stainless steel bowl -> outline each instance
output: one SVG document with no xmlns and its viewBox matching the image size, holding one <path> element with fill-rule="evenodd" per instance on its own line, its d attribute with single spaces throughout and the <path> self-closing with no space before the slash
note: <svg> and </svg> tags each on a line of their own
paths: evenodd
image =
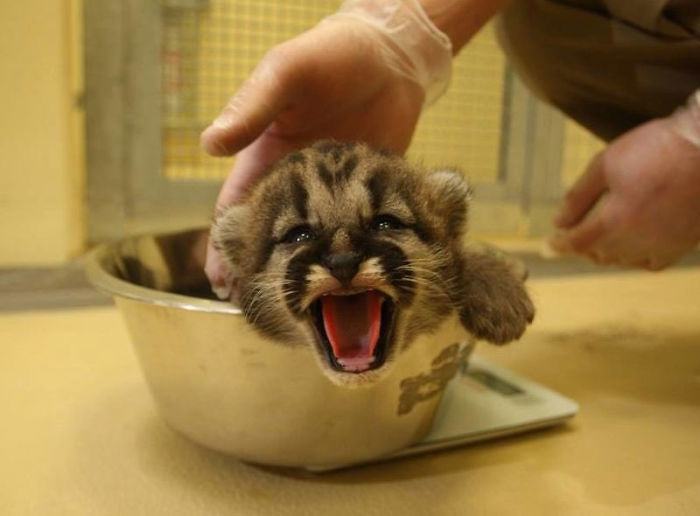
<svg viewBox="0 0 700 516">
<path fill-rule="evenodd" d="M 175 234 L 141 237 L 99 247 L 90 253 L 86 266 L 88 276 L 94 285 L 113 296 L 124 317 L 145 376 L 162 415 L 173 428 L 200 444 L 234 455 L 242 460 L 279 466 L 328 467 L 369 460 L 407 446 L 421 438 L 429 429 L 446 383 L 455 373 L 462 356 L 464 332 L 456 321 L 449 321 L 435 334 L 418 340 L 398 358 L 389 374 L 374 384 L 353 388 L 337 386 L 324 375 L 311 347 L 291 347 L 262 338 L 248 325 L 237 307 L 213 299 L 202 271 L 207 231 L 193 230 Z"/>
</svg>

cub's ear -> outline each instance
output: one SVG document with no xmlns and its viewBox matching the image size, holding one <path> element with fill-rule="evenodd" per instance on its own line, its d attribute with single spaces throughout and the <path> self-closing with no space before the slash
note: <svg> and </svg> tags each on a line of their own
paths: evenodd
<svg viewBox="0 0 700 516">
<path fill-rule="evenodd" d="M 246 230 L 250 228 L 248 223 L 250 210 L 248 206 L 244 205 L 234 205 L 227 208 L 219 215 L 215 219 L 210 232 L 211 241 L 213 246 L 223 257 L 226 265 L 233 278 L 240 277 L 242 273 L 241 268 L 247 254 L 246 249 L 245 238 Z"/>
<path fill-rule="evenodd" d="M 426 178 L 430 200 L 430 209 L 444 221 L 444 226 L 451 237 L 459 237 L 465 229 L 468 212 L 468 206 L 471 199 L 471 189 L 467 181 L 457 169 L 438 169 L 429 172 Z"/>
</svg>

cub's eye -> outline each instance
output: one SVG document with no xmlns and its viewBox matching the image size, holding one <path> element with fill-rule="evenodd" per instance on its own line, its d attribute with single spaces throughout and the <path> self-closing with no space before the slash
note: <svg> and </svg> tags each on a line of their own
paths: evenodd
<svg viewBox="0 0 700 516">
<path fill-rule="evenodd" d="M 402 229 L 406 227 L 404 223 L 396 217 L 392 215 L 386 214 L 376 216 L 372 221 L 371 226 L 373 231 L 381 232 L 382 231 Z"/>
<path fill-rule="evenodd" d="M 281 239 L 280 243 L 290 244 L 295 243 L 299 243 L 310 240 L 314 239 L 315 235 L 310 227 L 305 225 L 300 225 L 302 226 L 297 226 L 287 231 Z"/>
</svg>

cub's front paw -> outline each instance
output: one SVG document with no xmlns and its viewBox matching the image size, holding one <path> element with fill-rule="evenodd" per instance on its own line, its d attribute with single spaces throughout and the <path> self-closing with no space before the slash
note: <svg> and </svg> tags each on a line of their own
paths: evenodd
<svg viewBox="0 0 700 516">
<path fill-rule="evenodd" d="M 462 302 L 460 309 L 460 319 L 464 327 L 476 337 L 497 344 L 504 344 L 521 337 L 528 325 L 533 321 L 535 310 L 532 302 L 521 280 L 515 277 L 507 265 L 488 256 L 472 256 L 467 259 L 464 270 L 464 288 Z"/>
</svg>

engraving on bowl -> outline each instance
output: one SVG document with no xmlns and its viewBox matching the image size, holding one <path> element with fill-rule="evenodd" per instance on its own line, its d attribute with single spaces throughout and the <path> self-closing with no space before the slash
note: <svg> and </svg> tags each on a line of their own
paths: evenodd
<svg viewBox="0 0 700 516">
<path fill-rule="evenodd" d="M 397 411 L 398 415 L 408 414 L 416 404 L 434 397 L 441 393 L 447 384 L 455 375 L 465 355 L 466 349 L 460 352 L 460 343 L 455 343 L 444 348 L 432 361 L 430 372 L 403 379 L 400 384 L 401 392 Z"/>
</svg>

